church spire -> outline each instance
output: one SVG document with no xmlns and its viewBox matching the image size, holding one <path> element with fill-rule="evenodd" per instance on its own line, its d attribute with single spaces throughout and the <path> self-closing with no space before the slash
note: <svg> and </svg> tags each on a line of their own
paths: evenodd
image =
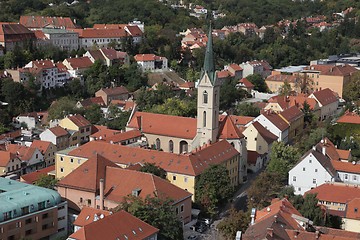
<svg viewBox="0 0 360 240">
<path fill-rule="evenodd" d="M 208 42 L 207 42 L 205 55 L 204 64 L 202 71 L 202 74 L 201 78 L 203 77 L 206 72 L 208 76 L 209 77 L 211 82 L 214 84 L 215 80 L 215 70 L 213 52 L 212 31 L 212 27 L 210 22 L 210 24 L 208 36 Z"/>
</svg>

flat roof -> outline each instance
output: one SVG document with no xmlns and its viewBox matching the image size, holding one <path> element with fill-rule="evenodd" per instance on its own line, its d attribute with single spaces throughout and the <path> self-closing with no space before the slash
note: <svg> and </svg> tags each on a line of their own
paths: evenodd
<svg viewBox="0 0 360 240">
<path fill-rule="evenodd" d="M 299 72 L 303 70 L 305 68 L 309 66 L 305 65 L 300 65 L 298 66 L 289 66 L 278 69 L 275 69 L 275 71 L 283 72 L 286 73 L 290 73 Z"/>
</svg>

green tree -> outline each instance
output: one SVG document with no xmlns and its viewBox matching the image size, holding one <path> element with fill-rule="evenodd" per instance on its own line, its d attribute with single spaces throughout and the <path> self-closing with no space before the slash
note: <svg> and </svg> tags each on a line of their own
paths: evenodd
<svg viewBox="0 0 360 240">
<path fill-rule="evenodd" d="M 68 97 L 63 97 L 57 100 L 58 101 L 53 102 L 48 110 L 49 114 L 49 119 L 52 120 L 57 119 L 61 119 L 65 117 L 66 115 L 75 113 L 76 111 L 75 107 L 76 103 L 75 101 Z"/>
<path fill-rule="evenodd" d="M 84 113 L 84 117 L 93 124 L 98 124 L 101 120 L 103 117 L 103 113 L 100 106 L 97 104 L 92 104 L 92 105 L 85 109 Z"/>
<path fill-rule="evenodd" d="M 174 201 L 167 199 L 161 199 L 161 196 L 157 197 L 152 197 L 148 196 L 144 199 L 137 197 L 133 196 L 125 197 L 123 203 L 117 207 L 112 211 L 124 210 L 130 213 L 136 217 L 157 228 L 160 230 L 158 237 L 159 240 L 183 240 L 183 232 L 182 225 L 178 218 L 172 205 Z"/>
<path fill-rule="evenodd" d="M 266 84 L 264 79 L 263 79 L 261 75 L 257 74 L 253 74 L 246 77 L 254 86 L 254 90 L 261 92 L 267 92 L 268 90 L 268 88 Z"/>
<path fill-rule="evenodd" d="M 163 114 L 187 117 L 195 117 L 197 113 L 197 110 L 196 103 L 195 99 L 191 101 L 189 100 L 182 100 L 178 98 L 170 98 L 164 101 L 164 103 L 160 105 L 156 105 L 149 109 L 150 112 Z"/>
<path fill-rule="evenodd" d="M 288 172 L 300 158 L 300 154 L 298 149 L 292 146 L 288 145 L 286 145 L 282 142 L 274 142 L 271 149 L 270 160 L 266 170 L 270 172 L 278 173 L 281 178 L 281 179 L 286 180 L 288 175 Z"/>
<path fill-rule="evenodd" d="M 129 119 L 131 113 L 130 111 L 124 112 L 119 111 L 116 115 L 114 113 L 114 117 L 109 117 L 109 118 L 106 122 L 107 127 L 111 128 L 109 129 L 124 130 L 126 125 L 126 124 Z M 110 109 L 111 115 L 113 115 L 113 111 L 111 110 Z"/>
<path fill-rule="evenodd" d="M 304 201 L 299 211 L 303 216 L 307 218 L 312 220 L 314 223 L 314 225 L 319 225 L 324 226 L 326 221 L 325 214 L 321 209 L 318 203 L 319 200 L 317 199 L 316 194 L 307 194 L 304 199 Z"/>
<path fill-rule="evenodd" d="M 0 122 L 0 134 L 4 133 L 8 131 L 8 129 L 4 124 Z"/>
<path fill-rule="evenodd" d="M 292 90 L 291 86 L 286 80 L 283 85 L 280 87 L 279 91 L 279 95 L 283 96 L 287 96 L 290 95 L 290 94 Z"/>
<path fill-rule="evenodd" d="M 241 103 L 236 106 L 235 113 L 237 115 L 243 116 L 247 116 L 256 117 L 260 115 L 260 109 L 253 104 L 251 103 Z"/>
<path fill-rule="evenodd" d="M 307 125 L 312 123 L 314 116 L 314 114 L 313 114 L 311 109 L 310 106 L 306 100 L 305 100 L 301 109 L 301 110 L 304 114 L 304 121 Z"/>
<path fill-rule="evenodd" d="M 140 170 L 141 172 L 145 172 L 150 173 L 156 176 L 160 177 L 164 179 L 166 179 L 166 171 L 162 168 L 158 166 L 155 165 L 155 163 L 145 163 L 144 166 L 142 166 Z"/>
<path fill-rule="evenodd" d="M 220 92 L 220 109 L 225 111 L 231 108 L 238 102 L 242 100 L 247 94 L 248 93 L 244 90 L 242 89 L 238 89 L 234 86 L 237 84 L 237 80 L 231 80 L 233 81 L 228 81 L 224 83 L 221 87 Z"/>
<path fill-rule="evenodd" d="M 281 191 L 283 184 L 281 177 L 278 173 L 270 172 L 267 171 L 260 174 L 251 185 L 247 192 L 248 194 L 248 209 L 254 208 L 260 209 L 264 208 L 270 204 L 272 199 L 278 196 Z"/>
<path fill-rule="evenodd" d="M 351 78 L 350 82 L 345 85 L 344 90 L 344 99 L 347 101 L 358 101 L 360 98 L 360 72 L 355 72 L 351 77 Z"/>
<path fill-rule="evenodd" d="M 46 188 L 53 189 L 54 191 L 54 188 L 58 181 L 59 180 L 50 175 L 43 174 L 42 176 L 41 174 L 38 180 L 36 180 L 35 185 L 38 186 Z"/>
<path fill-rule="evenodd" d="M 237 211 L 236 209 L 232 208 L 231 208 L 229 212 L 229 216 L 227 217 L 217 225 L 217 228 L 222 235 L 227 239 L 235 239 L 236 235 L 236 232 L 239 231 L 245 232 L 245 231 L 248 227 L 250 222 L 250 218 L 249 214 L 242 211 Z"/>
<path fill-rule="evenodd" d="M 226 167 L 222 165 L 212 165 L 204 171 L 196 182 L 195 185 L 195 191 L 196 193 L 195 198 L 196 202 L 200 203 L 204 208 L 210 215 L 214 215 L 216 212 L 216 208 L 218 204 L 222 203 L 226 200 L 232 195 L 233 191 L 233 187 L 231 187 L 230 178 L 227 171 Z"/>
</svg>

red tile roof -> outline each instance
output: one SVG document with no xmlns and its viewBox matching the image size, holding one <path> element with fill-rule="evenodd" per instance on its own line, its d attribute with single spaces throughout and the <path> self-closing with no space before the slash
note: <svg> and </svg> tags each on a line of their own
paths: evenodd
<svg viewBox="0 0 360 240">
<path fill-rule="evenodd" d="M 279 130 L 284 131 L 288 128 L 289 128 L 289 126 L 278 114 L 268 111 L 263 114 L 262 115 L 266 118 L 278 128 Z"/>
<path fill-rule="evenodd" d="M 322 90 L 314 92 L 312 95 L 314 95 L 318 101 L 323 105 L 321 106 L 325 106 L 327 105 L 338 101 L 338 99 L 336 95 L 335 95 L 333 91 L 332 91 L 328 88 Z"/>
<path fill-rule="evenodd" d="M 109 96 L 118 95 L 127 94 L 130 92 L 125 88 L 127 87 L 121 86 L 117 87 L 109 88 L 102 88 L 98 91 L 102 91 L 104 92 Z"/>
<path fill-rule="evenodd" d="M 52 143 L 48 141 L 37 140 L 33 140 L 32 145 L 31 143 L 31 147 L 36 148 L 43 154 L 48 150 Z"/>
<path fill-rule="evenodd" d="M 335 161 L 333 160 L 332 159 L 331 163 L 338 172 L 344 172 L 351 173 L 360 174 L 360 164 L 354 164 L 350 162 Z"/>
<path fill-rule="evenodd" d="M 178 173 L 193 176 L 200 175 L 211 164 L 219 164 L 232 158 L 239 154 L 234 147 L 224 140 L 215 143 L 209 146 L 204 146 L 197 151 L 187 154 L 176 154 L 154 150 L 138 148 L 133 148 L 120 145 L 107 143 L 100 141 L 91 141 L 69 152 L 69 156 L 75 156 L 87 158 L 100 154 L 114 162 L 119 164 L 123 164 L 127 165 L 131 164 L 148 162 L 153 163 L 161 167 L 168 172 Z"/>
<path fill-rule="evenodd" d="M 360 116 L 356 113 L 347 111 L 347 112 L 337 120 L 337 123 L 345 123 L 356 124 L 360 124 Z"/>
<path fill-rule="evenodd" d="M 178 86 L 181 88 L 191 89 L 195 87 L 195 82 L 186 82 L 180 85 Z"/>
<path fill-rule="evenodd" d="M 354 198 L 354 199 L 348 202 L 347 205 L 346 210 L 346 214 L 345 216 L 346 218 L 360 220 L 360 198 Z"/>
<path fill-rule="evenodd" d="M 220 80 L 222 78 L 226 78 L 231 76 L 231 73 L 230 72 L 226 70 L 221 70 L 223 71 L 219 71 L 217 72 L 217 76 Z"/>
<path fill-rule="evenodd" d="M 64 27 L 68 29 L 72 29 L 76 28 L 76 27 L 73 21 L 68 17 L 59 17 L 29 16 L 20 16 L 20 23 L 29 28 L 43 28 L 50 25 L 55 27 L 60 28 Z"/>
<path fill-rule="evenodd" d="M 235 125 L 232 120 L 230 116 L 226 115 L 220 122 L 219 130 L 219 134 L 218 138 L 221 139 L 240 139 L 245 137 Z"/>
<path fill-rule="evenodd" d="M 155 61 L 156 57 L 156 55 L 154 54 L 138 54 L 134 56 L 135 60 L 138 61 Z"/>
<path fill-rule="evenodd" d="M 68 119 L 73 122 L 76 126 L 81 127 L 91 126 L 91 123 L 81 115 L 79 114 L 74 114 L 76 115 L 71 115 L 67 116 Z"/>
<path fill-rule="evenodd" d="M 107 128 L 109 127 L 104 126 L 94 125 L 93 128 L 95 130 L 91 132 L 93 132 L 90 137 L 92 137 L 98 139 L 100 138 L 104 140 L 105 139 L 114 135 L 119 134 L 122 132 L 119 130 L 115 130 Z"/>
<path fill-rule="evenodd" d="M 109 48 L 103 48 L 99 50 L 102 52 L 103 56 L 104 56 L 110 60 L 121 59 L 126 58 L 124 57 L 128 54 L 125 52 L 116 51 L 115 49 Z"/>
<path fill-rule="evenodd" d="M 258 132 L 264 139 L 268 144 L 270 144 L 278 139 L 279 138 L 264 127 L 258 122 L 257 122 L 252 123 L 252 124 Z"/>
<path fill-rule="evenodd" d="M 8 144 L 6 145 L 7 151 L 8 151 L 16 155 L 20 160 L 25 161 L 29 161 L 35 152 L 36 148 L 30 147 L 14 144 Z"/>
<path fill-rule="evenodd" d="M 15 23 L 4 22 L 0 22 L 0 41 L 3 42 L 16 42 L 34 39 L 36 39 L 35 34 L 35 33 L 31 31 L 27 28 L 21 24 Z"/>
<path fill-rule="evenodd" d="M 131 36 L 135 37 L 142 36 L 143 34 L 143 33 L 139 27 L 137 26 L 126 26 L 127 29 Z"/>
<path fill-rule="evenodd" d="M 290 124 L 302 117 L 304 117 L 304 113 L 297 108 L 296 106 L 291 106 L 293 107 L 288 108 L 281 112 L 279 114 L 289 122 Z"/>
<path fill-rule="evenodd" d="M 15 158 L 16 158 L 16 154 L 14 154 L 10 152 L 6 151 L 1 151 L 0 149 L 0 167 L 6 167 L 8 165 L 9 161 Z"/>
<path fill-rule="evenodd" d="M 85 99 L 80 102 L 82 106 L 82 107 L 86 108 L 92 106 L 90 105 L 96 104 L 100 106 L 106 106 L 106 105 L 103 100 L 102 97 L 90 97 L 92 98 Z"/>
<path fill-rule="evenodd" d="M 317 198 L 321 201 L 325 201 L 341 203 L 346 203 L 354 199 L 355 198 L 360 198 L 360 188 L 357 187 L 357 185 L 342 184 L 330 183 L 326 183 L 317 187 L 306 192 L 305 194 L 312 194 L 317 193 Z"/>
<path fill-rule="evenodd" d="M 355 67 L 351 66 L 346 64 L 347 65 L 312 65 L 303 70 L 313 71 L 317 71 L 320 72 L 321 75 L 340 76 L 348 76 L 358 71 Z"/>
<path fill-rule="evenodd" d="M 97 209 L 85 206 L 81 209 L 81 211 L 80 213 L 74 222 L 73 225 L 75 226 L 82 227 L 91 223 L 99 220 L 112 214 L 111 213 L 111 212 L 105 210 Z"/>
<path fill-rule="evenodd" d="M 104 137 L 104 139 L 103 140 L 109 143 L 121 143 L 122 141 L 129 140 L 136 138 L 140 138 L 142 135 L 141 131 L 137 130 L 131 130 L 126 132 L 115 134 L 111 136 Z"/>
<path fill-rule="evenodd" d="M 290 106 L 296 106 L 301 109 L 303 106 L 306 100 L 307 104 L 309 104 L 310 108 L 310 109 L 315 110 L 317 105 L 317 103 L 315 99 L 310 98 L 303 96 L 289 96 L 290 104 Z"/>
<path fill-rule="evenodd" d="M 255 151 L 249 151 L 248 149 L 247 154 L 247 163 L 250 165 L 256 165 L 256 164 L 258 157 L 262 156 L 257 152 Z"/>
<path fill-rule="evenodd" d="M 98 29 L 89 28 L 85 29 L 80 30 L 82 31 L 78 31 L 79 33 L 79 38 L 122 38 L 127 36 L 127 34 L 125 30 L 123 29 Z"/>
<path fill-rule="evenodd" d="M 93 27 L 95 29 L 123 29 L 127 26 L 129 25 L 127 24 L 94 24 Z"/>
<path fill-rule="evenodd" d="M 241 83 L 247 88 L 253 88 L 254 86 L 247 78 L 243 78 L 239 80 L 239 83 Z"/>
<path fill-rule="evenodd" d="M 254 117 L 244 116 L 242 116 L 230 115 L 230 117 L 236 126 L 243 126 L 250 122 L 254 119 Z"/>
<path fill-rule="evenodd" d="M 276 74 L 278 75 L 271 75 L 266 78 L 265 81 L 273 81 L 281 83 L 287 82 L 290 83 L 296 83 L 300 81 L 300 78 L 298 76 L 292 75 Z"/>
<path fill-rule="evenodd" d="M 55 165 L 53 165 L 39 170 L 37 170 L 34 172 L 29 173 L 24 175 L 21 175 L 21 179 L 23 179 L 26 183 L 30 184 L 34 184 L 40 177 L 45 175 L 45 176 L 50 172 L 55 170 Z"/>
<path fill-rule="evenodd" d="M 291 240 L 307 240 L 311 239 L 326 240 L 351 240 L 360 239 L 360 235 L 359 233 L 342 230 L 338 229 L 334 229 L 322 227 L 318 227 L 314 228 L 319 232 L 312 232 L 301 231 L 286 229 L 287 236 L 286 239 Z"/>
<path fill-rule="evenodd" d="M 70 238 L 78 240 L 88 240 L 111 239 L 127 239 L 140 240 L 147 239 L 152 236 L 158 233 L 159 231 L 158 229 L 144 222 L 130 214 L 122 210 L 100 220 L 90 223 L 71 235 L 70 234 Z"/>
<path fill-rule="evenodd" d="M 76 58 L 67 58 L 66 60 L 69 64 L 71 68 L 75 70 L 78 69 L 85 69 L 90 68 L 93 64 L 90 59 L 89 57 L 80 57 Z"/>
<path fill-rule="evenodd" d="M 154 134 L 165 136 L 169 136 L 187 139 L 192 139 L 195 137 L 197 130 L 197 120 L 194 118 L 174 116 L 162 114 L 158 114 L 143 112 L 136 112 L 130 121 L 128 125 L 129 128 L 133 128 L 141 130 L 143 133 Z M 159 121 L 160 118 L 163 121 Z"/>
<path fill-rule="evenodd" d="M 69 134 L 65 129 L 60 126 L 56 126 L 48 129 L 49 130 L 57 137 L 65 136 Z"/>
<path fill-rule="evenodd" d="M 65 177 L 60 180 L 57 185 L 61 187 L 67 187 L 74 188 L 85 191 L 96 192 L 99 190 L 99 185 L 100 179 L 105 179 L 106 173 L 106 167 L 108 166 L 112 167 L 119 168 L 116 164 L 104 157 L 100 155 L 95 153 L 95 154 L 89 157 L 89 159 Z"/>
<path fill-rule="evenodd" d="M 242 67 L 237 64 L 230 64 L 229 67 L 233 69 L 235 71 L 241 71 L 244 69 L 240 68 Z"/>
</svg>

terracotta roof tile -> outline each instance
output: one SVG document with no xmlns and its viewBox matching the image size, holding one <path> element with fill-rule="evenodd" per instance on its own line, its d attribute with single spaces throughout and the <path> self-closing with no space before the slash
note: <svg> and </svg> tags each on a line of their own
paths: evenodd
<svg viewBox="0 0 360 240">
<path fill-rule="evenodd" d="M 346 214 L 345 216 L 346 218 L 360 220 L 360 198 L 355 198 L 353 199 L 347 203 L 346 210 Z"/>
<path fill-rule="evenodd" d="M 253 88 L 254 86 L 247 78 L 243 78 L 239 80 L 239 83 L 241 83 L 247 88 Z"/>
<path fill-rule="evenodd" d="M 31 147 L 36 148 L 43 154 L 46 152 L 51 145 L 52 143 L 48 141 L 37 140 L 33 140 L 33 143 L 32 141 Z"/>
<path fill-rule="evenodd" d="M 135 60 L 138 61 L 155 61 L 156 57 L 156 55 L 152 54 L 138 54 L 134 56 Z"/>
<path fill-rule="evenodd" d="M 217 71 L 217 77 L 221 79 L 222 78 L 226 78 L 231 76 L 231 73 L 230 72 L 226 70 L 221 70 L 223 71 Z"/>
<path fill-rule="evenodd" d="M 9 161 L 15 158 L 16 158 L 16 154 L 14 154 L 10 152 L 6 151 L 1 151 L 0 149 L 0 167 L 6 167 L 8 165 Z"/>
<path fill-rule="evenodd" d="M 237 64 L 230 64 L 229 67 L 233 69 L 235 71 L 241 71 L 244 69 L 240 68 L 242 67 Z"/>
<path fill-rule="evenodd" d="M 312 65 L 303 70 L 307 71 L 316 71 L 320 72 L 321 75 L 340 76 L 348 76 L 358 71 L 355 67 L 351 66 L 346 64 L 347 65 Z"/>
<path fill-rule="evenodd" d="M 333 91 L 332 91 L 328 88 L 321 90 L 313 93 L 312 95 L 323 105 L 321 106 L 325 106 L 334 102 L 337 102 L 338 100 L 338 99 L 334 93 Z"/>
<path fill-rule="evenodd" d="M 88 240 L 111 239 L 127 239 L 140 240 L 147 239 L 160 231 L 158 229 L 144 222 L 130 214 L 122 210 L 98 221 L 90 223 L 71 235 L 70 234 L 70 238 L 78 240 Z"/>
<path fill-rule="evenodd" d="M 289 128 L 289 125 L 277 114 L 273 113 L 269 111 L 266 112 L 262 115 L 266 118 L 278 128 L 279 130 L 284 131 L 288 128 Z"/>
<path fill-rule="evenodd" d="M 104 91 L 107 95 L 111 96 L 114 95 L 118 95 L 127 94 L 130 92 L 125 88 L 127 87 L 121 86 L 117 87 L 111 88 L 102 88 L 98 91 Z"/>
<path fill-rule="evenodd" d="M 268 144 L 270 144 L 278 139 L 279 138 L 264 127 L 258 122 L 257 122 L 252 123 L 252 124 L 258 132 L 264 139 Z"/>
<path fill-rule="evenodd" d="M 296 106 L 291 106 L 293 107 L 288 108 L 281 112 L 279 114 L 287 120 L 290 124 L 298 119 L 302 117 L 304 117 L 304 113 L 297 108 Z"/>
<path fill-rule="evenodd" d="M 235 125 L 232 120 L 230 116 L 226 115 L 220 123 L 219 130 L 219 139 L 240 139 L 245 137 Z"/>
<path fill-rule="evenodd" d="M 256 165 L 257 160 L 259 156 L 261 156 L 258 152 L 254 151 L 249 151 L 248 149 L 247 154 L 247 163 L 252 165 Z"/>
<path fill-rule="evenodd" d="M 236 126 L 243 126 L 250 122 L 254 119 L 254 117 L 246 116 L 242 116 L 230 115 L 230 117 Z"/>
<path fill-rule="evenodd" d="M 33 155 L 36 149 L 37 148 L 30 147 L 14 144 L 8 144 L 6 147 L 8 151 L 16 155 L 20 160 L 25 161 L 29 161 Z"/>
<path fill-rule="evenodd" d="M 79 37 L 82 38 L 122 38 L 127 36 L 127 34 L 125 30 L 123 29 L 100 29 L 88 28 L 86 29 L 82 29 L 81 31 L 77 31 L 79 32 Z"/>
<path fill-rule="evenodd" d="M 334 168 L 338 171 L 350 173 L 360 174 L 360 164 L 354 164 L 350 162 L 334 161 L 333 159 L 331 162 Z"/>
<path fill-rule="evenodd" d="M 85 118 L 81 115 L 79 114 L 74 114 L 76 115 L 71 115 L 67 116 L 68 119 L 73 122 L 76 126 L 81 127 L 91 126 L 91 123 Z"/>
<path fill-rule="evenodd" d="M 104 139 L 103 140 L 109 143 L 120 143 L 123 141 L 141 137 L 142 135 L 141 131 L 137 130 L 131 130 L 126 132 L 115 134 L 110 136 L 104 137 Z"/>
<path fill-rule="evenodd" d="M 126 26 L 127 29 L 131 36 L 136 37 L 142 36 L 143 34 L 143 33 L 139 27 L 137 26 Z"/>
<path fill-rule="evenodd" d="M 72 29 L 76 28 L 76 27 L 73 21 L 68 17 L 58 17 L 30 16 L 20 16 L 20 23 L 29 28 L 43 28 L 47 26 L 51 25 L 58 28 L 65 27 L 65 28 Z"/>
<path fill-rule="evenodd" d="M 107 128 L 109 127 L 104 126 L 94 125 L 92 129 L 94 129 L 94 131 L 92 131 L 92 133 L 90 137 L 97 138 L 95 139 L 100 139 L 100 138 L 104 140 L 114 135 L 120 134 L 122 132 L 119 130 L 115 130 Z"/>
<path fill-rule="evenodd" d="M 67 58 L 66 61 L 68 62 L 72 69 L 76 70 L 77 69 L 83 69 L 90 68 L 93 64 L 90 59 L 89 57 L 80 57 L 76 58 Z"/>
<path fill-rule="evenodd" d="M 305 194 L 312 194 L 316 193 L 317 194 L 317 198 L 321 201 L 325 201 L 341 203 L 346 203 L 354 199 L 355 198 L 360 198 L 360 188 L 359 188 L 355 185 L 356 186 L 345 184 L 340 184 L 326 183 L 317 187 L 306 192 Z"/>
<path fill-rule="evenodd" d="M 94 97 L 86 99 L 85 99 L 80 102 L 83 107 L 85 108 L 89 107 L 94 104 L 96 104 L 100 106 L 106 106 L 102 98 L 103 97 Z"/>
<path fill-rule="evenodd" d="M 73 225 L 80 227 L 82 227 L 89 224 L 93 222 L 101 219 L 110 215 L 111 215 L 111 212 L 105 210 L 97 209 L 85 206 L 81 209 L 81 211 L 80 213 L 74 222 Z M 96 216 L 99 219 L 95 219 Z M 100 216 L 103 215 L 102 217 Z"/>
<path fill-rule="evenodd" d="M 65 136 L 69 134 L 65 129 L 60 126 L 57 126 L 47 129 L 50 130 L 54 135 L 58 137 Z"/>
<path fill-rule="evenodd" d="M 45 175 L 45 176 L 50 172 L 55 170 L 55 165 L 53 165 L 39 170 L 37 170 L 34 172 L 29 173 L 24 175 L 21 175 L 21 177 L 26 183 L 30 184 L 34 184 L 40 177 Z"/>
<path fill-rule="evenodd" d="M 360 124 L 360 116 L 356 113 L 351 112 L 347 111 L 347 112 L 337 120 L 337 123 L 345 123 L 356 124 Z"/>
</svg>

